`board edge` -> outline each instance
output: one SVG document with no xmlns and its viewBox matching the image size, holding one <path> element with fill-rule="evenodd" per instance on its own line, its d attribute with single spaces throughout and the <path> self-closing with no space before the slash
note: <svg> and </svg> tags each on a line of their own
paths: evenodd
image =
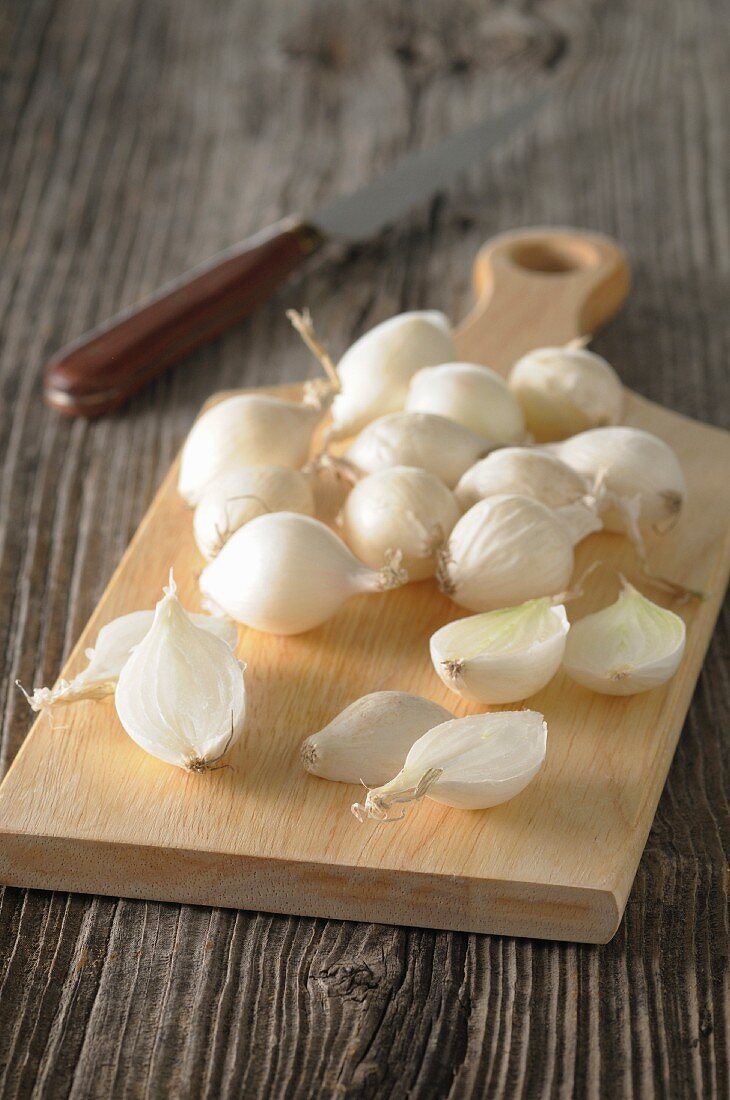
<svg viewBox="0 0 730 1100">
<path fill-rule="evenodd" d="M 393 892 L 392 872 L 387 869 L 330 865 L 307 860 L 297 861 L 178 848 L 174 849 L 21 832 L 0 829 L 0 884 L 12 887 L 267 912 L 287 915 L 537 939 L 600 944 L 610 942 L 621 924 L 625 903 L 612 889 L 428 874 L 421 872 L 398 872 L 399 891 Z M 165 886 L 156 885 L 163 865 Z"/>
</svg>

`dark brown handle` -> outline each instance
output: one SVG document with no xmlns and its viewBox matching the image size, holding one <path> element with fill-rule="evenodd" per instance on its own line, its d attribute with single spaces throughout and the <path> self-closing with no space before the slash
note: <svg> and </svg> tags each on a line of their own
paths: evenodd
<svg viewBox="0 0 730 1100">
<path fill-rule="evenodd" d="M 289 218 L 222 253 L 163 288 L 154 297 L 116 317 L 62 349 L 47 363 L 43 393 L 48 404 L 65 415 L 97 416 L 118 407 L 154 377 L 243 318 L 262 301 L 312 252 L 324 242 L 317 229 Z"/>
</svg>

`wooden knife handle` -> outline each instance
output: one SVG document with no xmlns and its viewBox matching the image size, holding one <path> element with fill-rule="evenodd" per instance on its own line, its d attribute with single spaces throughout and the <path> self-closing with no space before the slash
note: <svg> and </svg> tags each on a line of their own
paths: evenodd
<svg viewBox="0 0 730 1100">
<path fill-rule="evenodd" d="M 243 318 L 267 297 L 307 257 L 323 243 L 323 237 L 315 228 L 295 219 L 286 219 L 209 260 L 161 289 L 153 297 L 123 313 L 59 351 L 45 367 L 44 394 L 46 402 L 63 415 L 93 417 L 108 412 L 124 402 L 160 373 Z"/>
</svg>

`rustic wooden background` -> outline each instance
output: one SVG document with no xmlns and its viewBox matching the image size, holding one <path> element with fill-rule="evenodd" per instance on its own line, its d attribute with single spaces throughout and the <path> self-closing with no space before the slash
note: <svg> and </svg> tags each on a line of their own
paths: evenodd
<svg viewBox="0 0 730 1100">
<path fill-rule="evenodd" d="M 690 415 L 728 426 L 728 28 L 725 0 L 401 0 L 4 0 L 0 7 L 0 448 L 1 768 L 8 768 L 29 726 L 30 715 L 12 682 L 50 682 L 93 607 L 202 401 L 217 388 L 292 380 L 314 369 L 283 318 L 284 307 L 308 303 L 338 353 L 362 329 L 402 308 L 440 306 L 457 318 L 469 306 L 469 262 L 485 237 L 509 227 L 538 223 L 583 225 L 617 235 L 630 251 L 636 280 L 629 306 L 596 344 L 636 390 Z M 0 1096 L 5 1097 L 416 1097 L 727 1097 L 730 996 L 728 904 L 728 616 L 716 633 L 620 931 L 608 947 L 596 948 L 13 890 L 0 891 Z M 161 281 L 285 212 L 308 208 L 386 166 L 400 151 L 427 143 L 535 89 L 561 87 L 537 125 L 432 203 L 374 242 L 323 256 L 250 321 L 144 392 L 125 412 L 94 424 L 61 421 L 40 403 L 41 364 L 61 343 L 158 286 Z"/>
</svg>

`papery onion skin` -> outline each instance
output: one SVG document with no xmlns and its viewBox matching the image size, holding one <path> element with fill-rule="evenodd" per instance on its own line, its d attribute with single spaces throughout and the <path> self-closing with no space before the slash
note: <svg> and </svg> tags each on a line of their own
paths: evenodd
<svg viewBox="0 0 730 1100">
<path fill-rule="evenodd" d="M 525 423 L 519 404 L 502 377 L 488 367 L 462 362 L 449 362 L 420 370 L 411 381 L 405 406 L 406 410 L 432 413 L 454 420 L 470 430 L 500 445 L 522 442 L 525 438 Z"/>
<path fill-rule="evenodd" d="M 402 564 L 413 582 L 434 575 L 436 568 L 435 552 L 448 536 L 461 514 L 456 498 L 435 475 L 419 468 L 399 466 L 375 472 L 367 476 L 354 486 L 344 504 L 340 517 L 341 529 L 346 542 L 357 557 L 372 568 L 379 568 L 388 549 L 397 546 L 403 555 Z"/>
<path fill-rule="evenodd" d="M 319 626 L 336 613 L 347 598 L 358 593 L 383 591 L 406 582 L 408 576 L 396 566 L 387 566 L 379 571 L 372 570 L 356 559 L 334 532 L 318 520 L 299 514 L 282 512 L 258 517 L 238 530 L 201 574 L 200 589 L 210 602 L 239 622 L 262 632 L 285 635 L 301 633 Z"/>
<path fill-rule="evenodd" d="M 463 426 L 444 417 L 426 413 L 402 412 L 384 416 L 368 425 L 346 451 L 345 459 L 363 475 L 394 466 L 411 466 L 424 469 L 438 477 L 448 488 L 453 489 L 464 472 L 493 448 L 491 443 Z"/>
<path fill-rule="evenodd" d="M 514 703 L 530 697 L 547 685 L 559 669 L 563 658 L 569 625 L 564 606 L 550 604 L 548 597 L 523 606 L 529 616 L 532 604 L 554 624 L 553 631 L 543 638 L 536 637 L 522 648 L 510 651 L 487 645 L 478 653 L 460 655 L 458 636 L 459 624 L 477 626 L 479 619 L 483 622 L 496 616 L 517 615 L 520 608 L 485 613 L 448 624 L 435 633 L 430 640 L 431 658 L 435 671 L 447 688 L 462 698 L 487 705 L 500 705 Z"/>
<path fill-rule="evenodd" d="M 452 359 L 456 352 L 450 324 L 444 314 L 438 311 L 414 311 L 398 315 L 379 324 L 359 338 L 340 359 L 337 369 L 343 391 L 333 401 L 331 437 L 337 439 L 354 435 L 370 422 L 386 414 L 403 408 L 411 378 L 419 369 Z"/>
<path fill-rule="evenodd" d="M 543 442 L 562 439 L 590 428 L 618 424 L 623 414 L 625 399 L 623 387 L 617 374 L 606 360 L 585 348 L 547 347 L 534 350 L 516 362 L 509 375 L 509 386 L 521 405 L 528 430 L 536 441 Z"/>
<path fill-rule="evenodd" d="M 273 465 L 257 465 L 227 471 L 214 480 L 196 506 L 193 521 L 193 530 L 197 545 L 206 560 L 212 560 L 232 534 L 246 523 L 260 515 L 278 511 L 298 512 L 307 515 L 313 515 L 315 510 L 314 496 L 311 481 L 306 474 L 293 468 Z"/>
<path fill-rule="evenodd" d="M 624 533 L 627 527 L 625 516 L 610 503 L 611 495 L 626 503 L 639 498 L 638 524 L 643 528 L 663 529 L 672 525 L 679 517 L 687 497 L 686 484 L 681 466 L 671 447 L 662 440 L 646 431 L 628 426 L 617 426 L 590 430 L 550 446 L 550 450 L 593 484 L 600 481 L 606 493 L 606 505 L 602 510 L 602 519 L 607 530 Z"/>
<path fill-rule="evenodd" d="M 684 652 L 686 636 L 685 624 L 678 615 L 651 602 L 626 583 L 616 603 L 573 623 L 564 658 L 564 666 L 571 678 L 583 686 L 601 694 L 617 696 L 629 696 L 650 690 L 667 682 L 677 671 Z"/>
<path fill-rule="evenodd" d="M 446 709 L 427 699 L 403 692 L 383 691 L 368 694 L 350 704 L 317 733 L 310 735 L 301 746 L 302 764 L 311 774 L 334 781 L 372 786 L 384 783 L 402 768 L 407 754 L 414 742 L 428 730 L 452 717 Z"/>
<path fill-rule="evenodd" d="M 305 464 L 309 456 L 313 434 L 323 415 L 322 410 L 314 406 L 261 394 L 242 394 L 225 399 L 204 412 L 192 427 L 181 454 L 178 491 L 188 504 L 195 505 L 218 477 L 229 470 L 246 466 L 269 464 L 298 468 Z"/>
<path fill-rule="evenodd" d="M 155 611 L 146 609 L 129 613 L 113 620 L 100 629 L 94 647 L 86 650 L 86 655 L 92 664 L 104 663 L 106 676 L 117 678 L 132 651 L 144 638 L 154 622 Z M 214 634 L 226 643 L 230 649 L 235 649 L 237 642 L 237 629 L 230 619 L 214 618 L 208 615 L 186 612 L 193 624 Z M 86 669 L 79 676 L 89 675 L 90 669 Z"/>
<path fill-rule="evenodd" d="M 574 559 L 572 542 L 567 527 L 549 508 L 529 498 L 512 495 L 488 497 L 472 507 L 455 526 L 442 556 L 438 576 L 440 588 L 457 603 L 473 611 L 486 611 L 515 606 L 533 598 L 556 595 L 567 588 L 573 571 Z"/>
<path fill-rule="evenodd" d="M 30 694 L 21 687 L 31 708 L 37 713 L 81 701 L 101 699 L 113 694 L 120 674 L 132 651 L 144 638 L 153 624 L 155 614 L 154 610 L 139 610 L 116 618 L 100 629 L 94 647 L 84 651 L 89 663 L 72 681 L 59 680 L 53 689 L 38 687 Z M 237 628 L 230 619 L 192 613 L 187 613 L 194 625 L 209 631 L 226 643 L 231 650 L 235 649 L 238 636 Z"/>
</svg>

